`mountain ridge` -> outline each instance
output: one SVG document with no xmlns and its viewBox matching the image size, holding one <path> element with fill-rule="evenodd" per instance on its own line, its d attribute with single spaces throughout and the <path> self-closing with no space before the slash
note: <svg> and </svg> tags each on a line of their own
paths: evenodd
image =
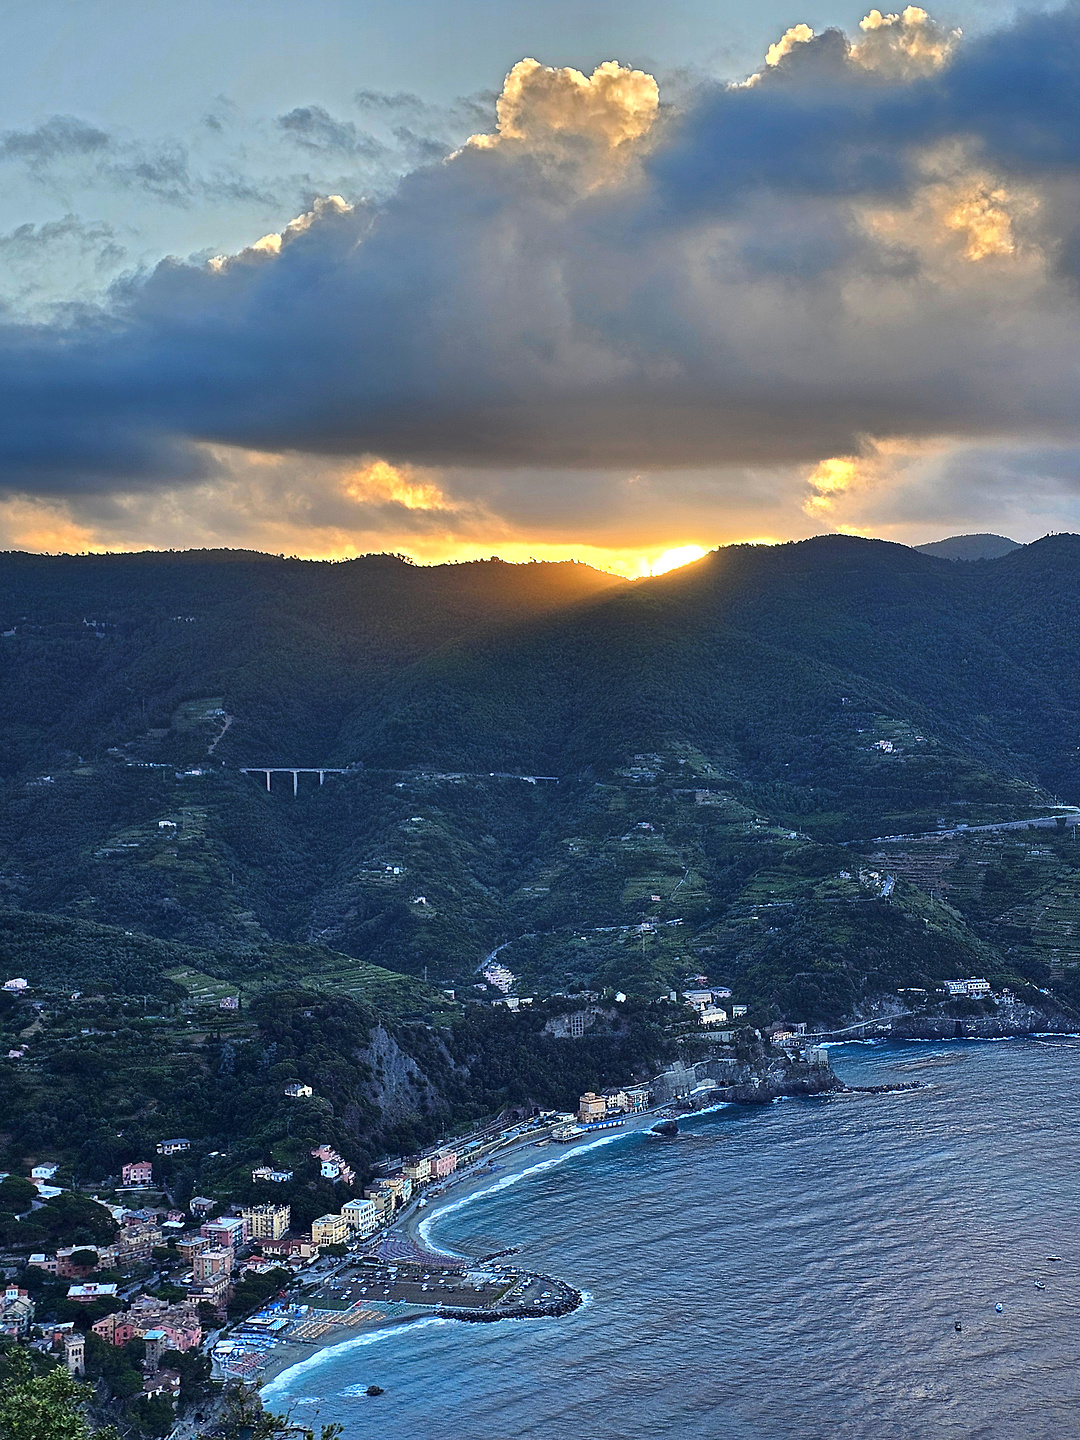
<svg viewBox="0 0 1080 1440">
<path fill-rule="evenodd" d="M 483 563 L 434 572 L 383 556 L 361 563 L 88 557 L 0 561 L 0 691 L 0 898 L 18 910 L 86 919 L 225 956 L 237 976 L 279 946 L 312 945 L 399 973 L 486 992 L 477 967 L 500 944 L 522 986 L 607 985 L 646 995 L 697 969 L 749 986 L 761 1005 L 837 1019 L 883 984 L 940 975 L 953 961 L 1044 982 L 1053 954 L 1032 898 L 1044 894 L 1053 913 L 1074 914 L 1070 831 L 1038 842 L 1046 853 L 1029 861 L 1019 838 L 950 843 L 945 877 L 919 888 L 941 869 L 917 839 L 889 852 L 890 895 L 879 894 L 873 836 L 917 835 L 1054 814 L 1057 798 L 1079 804 L 1080 536 L 1052 536 L 980 565 L 952 565 L 893 542 L 826 536 L 778 547 L 731 546 L 664 576 L 630 583 L 587 570 Z M 243 774 L 243 766 L 338 765 L 343 773 L 275 778 Z M 781 948 L 756 918 L 769 905 L 793 928 Z M 959 886 L 967 896 L 956 913 L 939 898 Z"/>
</svg>

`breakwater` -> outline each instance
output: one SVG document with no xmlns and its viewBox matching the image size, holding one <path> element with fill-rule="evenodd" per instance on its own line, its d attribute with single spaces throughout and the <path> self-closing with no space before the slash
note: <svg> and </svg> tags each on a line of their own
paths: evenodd
<svg viewBox="0 0 1080 1440">
<path fill-rule="evenodd" d="M 480 1310 L 442 1309 L 437 1312 L 439 1318 L 459 1320 L 469 1323 L 490 1323 L 502 1320 L 537 1318 L 555 1318 L 571 1314 L 582 1304 L 583 1296 L 579 1290 L 571 1290 L 557 1301 L 547 1304 L 520 1305 L 506 1310 Z"/>
<path fill-rule="evenodd" d="M 368 1337 L 275 1384 L 267 1404 L 305 1423 L 342 1422 L 347 1435 L 379 1434 L 381 1440 L 513 1440 L 541 1434 L 676 1440 L 796 1440 L 827 1435 L 833 1440 L 1000 1440 L 1057 1440 L 1075 1430 L 1075 1318 L 1080 1292 L 1074 1218 L 1080 1202 L 1080 1101 L 1072 1042 L 1019 1040 L 1003 1044 L 855 1045 L 831 1051 L 836 1071 L 852 1087 L 892 1090 L 871 1102 L 737 1107 L 679 1118 L 687 1138 L 663 1145 L 630 1130 L 433 1220 L 433 1240 L 461 1252 L 476 1234 L 512 1236 L 525 1245 L 530 1270 L 571 1276 L 586 1300 L 568 1318 L 539 1325 L 451 1325 L 434 1317 Z M 373 1382 L 387 1391 L 376 1403 L 364 1393 Z M 916 1091 L 896 1091 L 917 1079 L 929 1082 Z"/>
</svg>

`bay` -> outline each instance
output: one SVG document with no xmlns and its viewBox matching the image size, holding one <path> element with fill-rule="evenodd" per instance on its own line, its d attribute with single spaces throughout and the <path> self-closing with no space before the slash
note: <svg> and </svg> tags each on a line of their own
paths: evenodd
<svg viewBox="0 0 1080 1440">
<path fill-rule="evenodd" d="M 1080 1265 L 1080 1096 L 1076 1082 L 1080 1043 L 1067 1037 L 1032 1040 L 837 1047 L 831 1053 L 836 1072 L 853 1085 L 923 1082 L 918 1091 L 781 1101 L 766 1107 L 726 1107 L 682 1121 L 680 1137 L 667 1143 L 637 1133 L 604 1140 L 431 1218 L 431 1239 L 451 1249 L 472 1239 L 522 1245 L 522 1264 L 562 1276 L 587 1293 L 586 1305 L 565 1319 L 474 1325 L 434 1320 L 351 1340 L 271 1382 L 266 1403 L 304 1423 L 342 1422 L 347 1439 L 513 1440 L 534 1435 L 599 1440 L 825 1437 L 919 1440 L 923 1437 L 1062 1437 L 1079 1431 Z M 380 1398 L 362 1394 L 370 1383 L 385 1387 Z"/>
</svg>

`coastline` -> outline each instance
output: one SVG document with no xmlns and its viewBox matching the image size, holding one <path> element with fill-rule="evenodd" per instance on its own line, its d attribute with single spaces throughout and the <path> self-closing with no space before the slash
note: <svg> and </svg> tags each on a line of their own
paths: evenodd
<svg viewBox="0 0 1080 1440">
<path fill-rule="evenodd" d="M 656 1120 L 655 1112 L 647 1112 L 630 1118 L 625 1126 L 598 1136 L 585 1136 L 567 1143 L 552 1142 L 537 1152 L 535 1139 L 516 1140 L 494 1156 L 496 1169 L 486 1164 L 474 1171 L 467 1171 L 449 1179 L 439 1195 L 422 1207 L 412 1203 L 391 1225 L 388 1233 L 401 1235 L 422 1248 L 457 1260 L 463 1257 L 434 1244 L 425 1233 L 439 1216 L 466 1206 L 485 1195 L 519 1182 L 527 1175 L 561 1164 L 572 1155 L 648 1129 Z M 428 1310 L 418 1308 L 415 1314 L 373 1320 L 357 1326 L 336 1328 L 314 1342 L 284 1342 L 273 1353 L 255 1385 L 261 1396 L 284 1376 L 329 1352 L 372 1341 L 381 1334 L 425 1321 L 453 1324 L 468 1323 L 435 1313 L 434 1307 Z"/>
<path fill-rule="evenodd" d="M 545 1134 L 521 1136 L 488 1155 L 482 1163 L 447 1178 L 434 1196 L 429 1190 L 422 1204 L 414 1200 L 393 1222 L 385 1233 L 399 1236 L 435 1256 L 480 1261 L 480 1257 L 464 1256 L 439 1246 L 429 1239 L 431 1228 L 439 1217 L 466 1207 L 482 1196 L 508 1188 L 528 1175 L 550 1169 L 587 1150 L 616 1143 L 622 1138 L 648 1130 L 670 1103 L 667 1095 L 646 1111 L 626 1117 L 624 1125 L 599 1133 L 587 1133 L 565 1142 L 550 1140 Z M 796 1065 L 786 1056 L 762 1054 L 755 1063 L 737 1065 L 734 1073 L 710 1074 L 710 1062 L 700 1062 L 672 1078 L 685 1084 L 687 1076 L 710 1076 L 709 1103 L 693 1107 L 686 1113 L 705 1114 L 734 1104 L 762 1105 L 782 1096 L 803 1096 L 844 1089 L 829 1067 Z M 467 1323 L 466 1316 L 454 1317 L 436 1307 L 416 1307 L 415 1313 L 370 1319 L 353 1327 L 336 1326 L 315 1341 L 279 1343 L 254 1385 L 260 1393 L 273 1387 L 287 1373 L 339 1347 L 369 1343 L 381 1334 L 418 1322 Z M 723 1061 L 724 1072 L 730 1072 L 732 1062 Z M 537 1141 L 548 1139 L 538 1153 Z M 657 1081 L 669 1079 L 666 1071 Z"/>
</svg>

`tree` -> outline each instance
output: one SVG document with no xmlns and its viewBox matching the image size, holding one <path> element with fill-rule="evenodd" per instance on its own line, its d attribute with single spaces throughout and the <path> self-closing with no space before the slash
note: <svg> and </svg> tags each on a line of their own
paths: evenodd
<svg viewBox="0 0 1080 1440">
<path fill-rule="evenodd" d="M 89 1248 L 82 1248 L 73 1251 L 69 1258 L 70 1264 L 76 1268 L 85 1269 L 95 1269 L 99 1262 L 99 1256 L 96 1250 Z"/>
<path fill-rule="evenodd" d="M 39 1198 L 39 1192 L 32 1182 L 24 1177 L 15 1175 L 7 1175 L 0 1183 L 0 1210 L 9 1211 L 17 1215 L 30 1210 L 33 1202 Z"/>
<path fill-rule="evenodd" d="M 41 1375 L 34 1375 L 29 1357 L 18 1348 L 7 1357 L 12 1376 L 0 1395 L 0 1440 L 92 1440 L 120 1440 L 114 1428 L 94 1429 L 85 1417 L 85 1406 L 93 1394 L 90 1387 L 77 1381 L 61 1368 L 57 1367 Z"/>
<path fill-rule="evenodd" d="M 243 1388 L 234 1394 L 221 1432 L 225 1440 L 316 1440 L 315 1431 L 311 1428 L 292 1423 L 290 1419 L 264 1409 L 254 1390 Z M 321 1425 L 318 1440 L 340 1440 L 344 1426 L 335 1423 Z"/>
<path fill-rule="evenodd" d="M 160 1437 L 166 1435 L 176 1422 L 172 1404 L 167 1397 L 161 1395 L 143 1398 L 134 1408 L 135 1412 L 134 1418 L 141 1431 L 146 1435 Z"/>
</svg>

